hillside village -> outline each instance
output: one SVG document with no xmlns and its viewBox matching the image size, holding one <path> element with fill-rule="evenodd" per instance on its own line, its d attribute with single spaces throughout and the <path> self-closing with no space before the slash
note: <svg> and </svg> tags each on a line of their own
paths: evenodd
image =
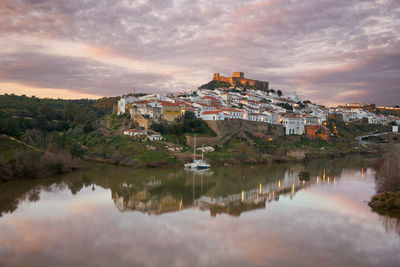
<svg viewBox="0 0 400 267">
<path fill-rule="evenodd" d="M 226 87 L 210 88 L 201 87 L 188 93 L 178 94 L 150 94 L 142 96 L 122 96 L 114 110 L 118 115 L 127 114 L 140 127 L 136 129 L 128 129 L 123 132 L 127 135 L 146 134 L 152 124 L 162 122 L 172 122 L 182 116 L 187 112 L 193 112 L 196 117 L 206 122 L 215 121 L 240 120 L 256 122 L 263 124 L 278 125 L 282 126 L 285 135 L 306 135 L 311 138 L 318 138 L 326 140 L 334 134 L 326 126 L 327 119 L 331 118 L 348 123 L 361 120 L 366 123 L 375 125 L 400 124 L 400 118 L 392 116 L 386 116 L 368 111 L 357 103 L 348 104 L 334 108 L 326 108 L 325 106 L 313 103 L 307 100 L 303 101 L 295 94 L 284 94 L 281 90 L 268 89 L 268 83 L 264 82 L 245 79 L 242 72 L 235 72 L 231 78 L 220 76 L 218 72 L 214 76 L 213 81 L 223 82 Z M 149 140 L 161 140 L 162 136 L 155 132 L 148 134 Z M 254 83 L 264 83 L 261 90 L 252 87 L 247 81 Z"/>
<path fill-rule="evenodd" d="M 381 153 L 383 148 L 378 143 L 398 143 L 400 139 L 397 132 L 400 121 L 398 107 L 377 107 L 371 104 L 365 105 L 352 103 L 334 108 L 328 108 L 284 91 L 271 89 L 268 82 L 244 78 L 243 72 L 236 72 L 230 77 L 222 76 L 216 73 L 211 81 L 194 90 L 185 93 L 139 94 L 93 100 L 76 100 L 42 99 L 34 97 L 7 95 L 0 96 L 0 141 L 4 143 L 1 148 L 2 156 L 0 160 L 10 171 L 2 175 L 6 180 L 22 174 L 15 172 L 10 160 L 19 158 L 18 149 L 27 149 L 39 154 L 45 151 L 60 154 L 59 159 L 68 159 L 63 164 L 72 168 L 54 169 L 58 172 L 75 168 L 76 164 L 69 159 L 73 157 L 96 162 L 138 167 L 150 167 L 179 165 L 193 160 L 192 148 L 196 140 L 197 150 L 203 150 L 205 159 L 214 165 L 233 165 L 243 163 L 267 163 L 275 161 L 299 161 L 324 157 L 340 157 L 349 154 Z M 48 174 L 47 158 L 43 156 L 40 167 L 45 169 L 42 175 Z M 32 153 L 32 160 L 38 157 Z"/>
</svg>

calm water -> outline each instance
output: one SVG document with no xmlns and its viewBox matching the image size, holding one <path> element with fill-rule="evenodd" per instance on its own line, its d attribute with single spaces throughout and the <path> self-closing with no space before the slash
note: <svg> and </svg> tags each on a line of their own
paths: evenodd
<svg viewBox="0 0 400 267">
<path fill-rule="evenodd" d="M 37 181 L 25 181 L 0 184 L 0 265 L 39 266 L 258 266 L 400 266 L 400 221 L 373 213 L 366 203 L 375 192 L 374 172 L 368 167 L 367 159 L 347 158 L 348 159 L 314 161 L 307 164 L 275 164 L 267 166 L 244 166 L 216 168 L 209 172 L 193 173 L 182 169 L 166 170 L 133 170 L 126 168 L 103 166 L 90 166 L 86 170 L 59 177 Z M 303 183 L 298 180 L 297 173 L 304 169 L 311 173 L 311 181 Z"/>
</svg>

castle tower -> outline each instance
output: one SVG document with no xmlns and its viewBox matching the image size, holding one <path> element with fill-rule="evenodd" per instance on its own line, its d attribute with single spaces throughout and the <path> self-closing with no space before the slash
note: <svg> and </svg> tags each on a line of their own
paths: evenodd
<svg viewBox="0 0 400 267">
<path fill-rule="evenodd" d="M 244 73 L 242 72 L 233 72 L 233 76 L 231 77 L 238 78 L 244 78 Z"/>
</svg>

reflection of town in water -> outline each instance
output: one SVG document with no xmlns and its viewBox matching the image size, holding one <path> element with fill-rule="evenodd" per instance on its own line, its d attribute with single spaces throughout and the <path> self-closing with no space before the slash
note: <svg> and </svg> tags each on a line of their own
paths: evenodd
<svg viewBox="0 0 400 267">
<path fill-rule="evenodd" d="M 158 215 L 192 209 L 198 209 L 210 212 L 211 216 L 226 214 L 233 216 L 240 216 L 247 211 L 266 208 L 269 204 L 284 199 L 291 200 L 296 199 L 296 195 L 299 191 L 316 186 L 324 186 L 328 189 L 333 188 L 340 183 L 342 179 L 353 179 L 368 180 L 370 184 L 374 174 L 369 170 L 370 160 L 363 158 L 344 158 L 332 160 L 323 159 L 311 161 L 305 164 L 298 163 L 272 164 L 261 166 L 247 166 L 215 167 L 211 171 L 193 172 L 179 169 L 165 169 L 137 170 L 129 168 L 98 165 L 91 166 L 85 170 L 49 179 L 21 181 L 0 184 L 0 218 L 3 214 L 14 213 L 23 202 L 36 202 L 40 201 L 41 192 L 49 192 L 56 193 L 68 190 L 74 195 L 78 194 L 83 188 L 110 190 L 111 194 L 111 200 L 120 212 L 140 212 L 152 215 Z M 381 214 L 381 222 L 387 231 L 394 231 L 400 234 L 400 221 L 398 217 L 388 216 Z M 302 182 L 297 175 L 304 170 L 310 173 L 310 179 Z"/>
<path fill-rule="evenodd" d="M 278 168 L 274 166 L 265 166 L 218 168 L 208 171 L 187 171 L 183 170 L 170 173 L 165 177 L 150 177 L 136 183 L 125 182 L 111 186 L 113 202 L 119 211 L 138 211 L 150 214 L 160 214 L 179 211 L 191 208 L 197 208 L 210 211 L 211 216 L 224 213 L 234 216 L 239 216 L 244 212 L 251 210 L 265 208 L 267 204 L 285 197 L 292 199 L 299 190 L 318 184 L 335 185 L 337 177 L 340 177 L 342 169 L 338 166 L 313 166 L 305 166 L 301 164 L 281 164 Z M 305 167 L 311 173 L 310 180 L 300 180 L 298 175 Z M 362 177 L 365 169 L 362 167 Z"/>
</svg>

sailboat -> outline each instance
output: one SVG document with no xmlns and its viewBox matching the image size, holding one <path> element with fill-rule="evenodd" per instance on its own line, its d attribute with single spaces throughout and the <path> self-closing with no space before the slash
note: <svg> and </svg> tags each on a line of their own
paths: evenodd
<svg viewBox="0 0 400 267">
<path fill-rule="evenodd" d="M 184 164 L 185 169 L 186 168 L 195 169 L 208 169 L 212 166 L 204 160 L 204 149 L 202 149 L 202 158 L 197 160 L 196 157 L 196 135 L 195 133 L 194 141 L 193 156 L 194 160 L 192 163 L 188 163 Z"/>
</svg>

